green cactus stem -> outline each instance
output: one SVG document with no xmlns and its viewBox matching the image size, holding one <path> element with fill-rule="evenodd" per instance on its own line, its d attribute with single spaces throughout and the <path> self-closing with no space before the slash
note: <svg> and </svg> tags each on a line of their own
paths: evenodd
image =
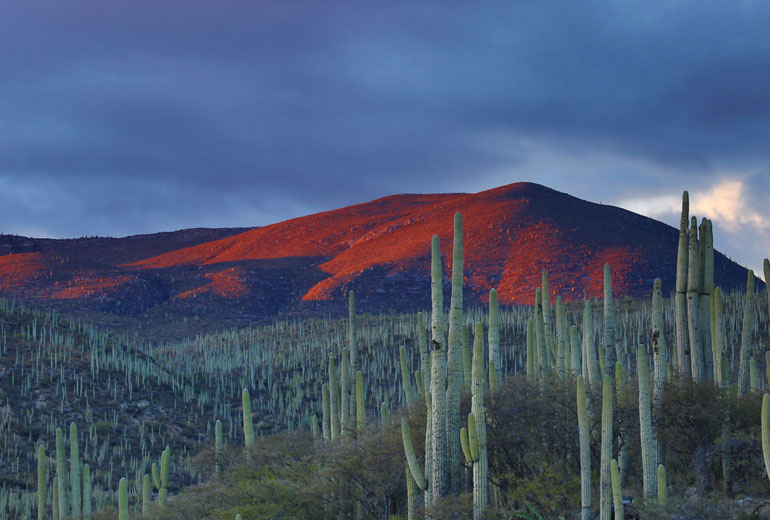
<svg viewBox="0 0 770 520">
<path fill-rule="evenodd" d="M 677 258 L 675 306 L 676 347 L 678 355 L 678 362 L 679 372 L 684 376 L 690 376 L 690 349 L 688 329 L 688 311 L 687 300 L 689 255 L 689 197 L 688 192 L 684 190 L 683 195 Z"/>
<path fill-rule="evenodd" d="M 612 495 L 614 508 L 614 519 L 625 519 L 621 482 L 617 460 L 612 458 L 611 465 Z"/>
<path fill-rule="evenodd" d="M 470 337 L 469 326 L 463 326 L 462 330 L 463 364 L 463 386 L 466 390 L 470 390 L 471 382 L 471 374 L 472 370 L 471 361 L 471 354 Z"/>
<path fill-rule="evenodd" d="M 329 401 L 330 409 L 330 439 L 333 441 L 340 437 L 340 422 L 339 413 L 340 407 L 338 399 L 337 385 L 337 371 L 334 354 L 330 354 L 328 367 L 329 387 L 329 391 L 330 397 Z"/>
<path fill-rule="evenodd" d="M 691 374 L 694 381 L 703 381 L 705 377 L 705 369 L 701 339 L 701 330 L 699 298 L 700 288 L 699 263 L 699 245 L 697 221 L 696 217 L 692 217 L 689 235 L 689 252 L 687 296 L 688 329 L 691 363 Z"/>
<path fill-rule="evenodd" d="M 637 353 L 637 371 L 639 394 L 640 433 L 643 477 L 643 494 L 646 500 L 653 499 L 656 491 L 655 472 L 657 453 L 657 448 L 652 427 L 652 418 L 650 404 L 650 396 L 649 373 L 647 357 L 644 347 L 639 346 Z"/>
<path fill-rule="evenodd" d="M 323 440 L 326 442 L 331 440 L 330 417 L 330 405 L 329 386 L 327 382 L 322 385 L 322 428 Z"/>
<path fill-rule="evenodd" d="M 604 325 L 602 345 L 604 346 L 606 359 L 605 360 L 605 374 L 612 376 L 611 372 L 614 368 L 616 362 L 620 362 L 624 367 L 626 364 L 616 340 L 614 302 L 612 294 L 612 283 L 611 270 L 609 264 L 604 265 L 603 281 L 604 299 L 603 297 L 604 311 Z"/>
<path fill-rule="evenodd" d="M 364 433 L 366 426 L 365 396 L 365 392 L 362 372 L 360 370 L 356 372 L 356 423 L 357 431 L 359 436 Z"/>
<path fill-rule="evenodd" d="M 92 484 L 89 464 L 83 464 L 83 498 L 82 513 L 85 518 L 88 518 L 92 513 L 91 503 L 92 495 Z"/>
<path fill-rule="evenodd" d="M 604 362 L 602 357 L 601 364 L 597 358 L 597 351 L 594 340 L 593 313 L 593 306 L 590 300 L 584 301 L 583 326 L 583 356 L 584 360 L 583 367 L 583 376 L 589 385 L 600 384 L 603 372 L 601 366 Z"/>
<path fill-rule="evenodd" d="M 537 377 L 537 364 L 535 322 L 532 318 L 529 318 L 527 322 L 526 335 L 526 375 L 528 379 L 533 379 Z"/>
<path fill-rule="evenodd" d="M 143 515 L 147 515 L 151 512 L 152 492 L 152 485 L 150 476 L 148 474 L 144 474 L 142 482 L 142 508 L 141 510 Z"/>
<path fill-rule="evenodd" d="M 52 518 L 55 520 L 61 518 L 59 507 L 60 502 L 59 498 L 59 494 L 58 477 L 55 476 L 53 480 L 52 487 Z"/>
<path fill-rule="evenodd" d="M 424 472 L 417 459 L 414 449 L 410 432 L 409 424 L 406 416 L 401 416 L 401 430 L 403 443 L 409 471 L 416 484 L 419 489 L 425 491 L 428 485 Z"/>
<path fill-rule="evenodd" d="M 357 409 L 356 404 L 355 374 L 358 370 L 358 347 L 356 342 L 355 327 L 355 317 L 356 313 L 355 296 L 354 291 L 350 290 L 348 294 L 349 319 L 348 322 L 348 340 L 349 362 L 350 366 L 349 371 L 349 376 L 351 380 L 352 386 L 349 397 L 349 411 L 350 415 L 349 426 L 352 430 L 354 426 L 352 422 Z"/>
<path fill-rule="evenodd" d="M 44 445 L 40 444 L 38 448 L 37 465 L 37 488 L 38 510 L 38 520 L 47 520 L 47 457 L 45 451 Z"/>
<path fill-rule="evenodd" d="M 610 377 L 605 375 L 603 381 L 602 391 L 603 395 L 602 408 L 602 415 L 600 463 L 600 520 L 610 520 L 611 516 L 611 486 L 610 463 L 612 456 L 613 433 L 612 428 L 613 402 L 612 381 Z"/>
<path fill-rule="evenodd" d="M 584 377 L 581 375 L 577 375 L 577 407 L 579 438 L 579 451 L 581 478 L 581 520 L 591 520 L 591 481 L 590 458 L 590 434 L 588 422 L 588 409 L 586 399 Z"/>
<path fill-rule="evenodd" d="M 564 379 L 568 357 L 566 353 L 569 345 L 567 336 L 566 317 L 561 296 L 558 296 L 556 300 L 556 319 L 557 341 L 556 370 L 558 379 Z"/>
<path fill-rule="evenodd" d="M 761 434 L 763 456 L 766 474 L 770 480 L 770 394 L 766 393 L 763 396 L 761 412 Z"/>
<path fill-rule="evenodd" d="M 711 221 L 704 217 L 701 222 L 699 248 L 699 271 L 701 278 L 700 282 L 699 311 L 701 322 L 701 345 L 703 352 L 705 378 L 710 379 L 714 372 L 714 359 L 711 349 L 712 342 L 711 335 L 711 324 L 710 301 L 715 288 L 714 283 L 714 263 L 713 230 Z"/>
<path fill-rule="evenodd" d="M 417 485 L 408 466 L 405 469 L 405 473 L 407 489 L 407 520 L 417 520 Z"/>
<path fill-rule="evenodd" d="M 479 322 L 476 326 L 474 341 L 473 355 L 471 412 L 475 420 L 475 428 L 472 428 L 469 420 L 469 443 L 471 453 L 474 459 L 473 470 L 473 504 L 474 520 L 480 520 L 485 518 L 488 504 L 488 464 L 487 457 L 486 416 L 483 397 L 484 387 L 484 357 L 483 324 Z M 476 432 L 474 443 L 473 429 Z"/>
<path fill-rule="evenodd" d="M 431 245 L 431 263 L 432 313 L 431 322 L 432 326 L 431 379 L 430 392 L 432 400 L 431 415 L 431 428 L 432 470 L 430 477 L 431 499 L 431 506 L 447 495 L 448 486 L 448 476 L 446 426 L 446 388 L 447 371 L 446 350 L 444 336 L 443 285 L 443 274 L 441 262 L 440 246 L 439 237 L 434 234 Z"/>
<path fill-rule="evenodd" d="M 758 369 L 756 359 L 752 356 L 750 359 L 750 392 L 759 392 L 760 388 L 759 379 Z"/>
<path fill-rule="evenodd" d="M 129 520 L 128 492 L 127 479 L 124 477 L 122 477 L 119 482 L 119 498 L 118 502 L 119 516 L 119 520 Z"/>
<path fill-rule="evenodd" d="M 489 352 L 488 356 L 489 367 L 495 366 L 494 375 L 496 381 L 500 381 L 502 376 L 500 360 L 500 319 L 498 297 L 497 291 L 493 287 L 489 294 L 489 325 L 488 334 Z M 492 369 L 490 368 L 490 386 L 493 380 L 492 373 Z"/>
<path fill-rule="evenodd" d="M 222 424 L 221 420 L 217 419 L 215 423 L 215 471 L 218 475 L 221 471 L 221 456 L 223 448 L 223 439 Z"/>
<path fill-rule="evenodd" d="M 546 345 L 544 322 L 544 315 L 541 289 L 537 287 L 535 299 L 535 310 L 536 314 L 535 323 L 535 334 L 537 345 L 536 354 L 538 362 L 537 370 L 541 380 L 547 379 L 550 367 Z"/>
<path fill-rule="evenodd" d="M 250 448 L 254 443 L 254 430 L 252 418 L 250 393 L 247 388 L 243 388 L 242 393 L 243 426 L 244 432 L 245 446 Z"/>
<path fill-rule="evenodd" d="M 68 517 L 70 509 L 69 506 L 66 482 L 70 479 L 66 467 L 66 457 L 63 432 L 61 428 L 56 428 L 56 462 L 58 482 L 58 511 L 60 519 Z"/>
<path fill-rule="evenodd" d="M 81 486 L 82 482 L 81 471 L 81 466 L 79 454 L 78 437 L 78 432 L 76 424 L 73 421 L 70 425 L 70 478 L 71 500 L 71 507 L 72 517 L 79 518 L 82 512 L 82 495 Z"/>
<path fill-rule="evenodd" d="M 663 464 L 659 464 L 657 468 L 657 501 L 660 506 L 665 506 L 667 503 L 668 494 L 667 485 L 666 473 L 665 468 Z"/>
<path fill-rule="evenodd" d="M 454 218 L 454 226 L 452 260 L 451 294 L 449 314 L 449 326 L 446 358 L 447 368 L 446 411 L 446 429 L 448 488 L 448 493 L 455 494 L 460 493 L 461 479 L 461 449 L 458 435 L 460 426 L 460 400 L 464 378 L 462 358 L 463 298 L 463 265 L 464 261 L 462 215 L 456 211 Z"/>
<path fill-rule="evenodd" d="M 167 445 L 161 455 L 160 466 L 160 472 L 158 471 L 158 467 L 154 462 L 152 466 L 152 475 L 155 487 L 159 490 L 158 500 L 158 505 L 162 507 L 166 505 L 168 490 L 168 484 L 170 469 L 170 447 Z"/>
<path fill-rule="evenodd" d="M 391 424 L 391 420 L 390 411 L 387 402 L 383 401 L 380 406 L 380 410 L 381 422 L 383 428 L 386 426 Z"/>
<path fill-rule="evenodd" d="M 747 288 L 744 302 L 741 335 L 741 341 L 738 382 L 738 391 L 742 396 L 748 393 L 750 384 L 749 363 L 749 358 L 751 357 L 752 345 L 753 319 L 754 307 L 753 309 L 754 291 L 754 275 L 752 270 L 749 270 L 747 277 Z"/>
<path fill-rule="evenodd" d="M 406 347 L 402 344 L 399 349 L 400 367 L 402 383 L 406 399 L 406 404 L 409 405 L 412 403 L 414 398 L 412 385 L 410 379 L 411 372 L 408 366 Z"/>
<path fill-rule="evenodd" d="M 579 335 L 577 326 L 572 325 L 569 330 L 571 360 L 570 363 L 570 370 L 573 377 L 577 377 L 578 375 L 582 375 L 582 359 Z"/>
<path fill-rule="evenodd" d="M 340 410 L 339 414 L 340 418 L 341 436 L 349 436 L 351 432 L 350 417 L 350 399 L 351 389 L 349 357 L 349 353 L 346 349 L 342 349 L 340 367 Z"/>
<path fill-rule="evenodd" d="M 664 327 L 664 323 L 662 299 L 662 283 L 660 278 L 655 278 L 654 283 L 652 301 L 652 342 L 654 373 L 653 398 L 656 403 L 659 403 L 667 377 L 667 367 L 668 363 Z"/>
<path fill-rule="evenodd" d="M 763 264 L 763 268 L 766 285 L 767 298 L 768 308 L 768 315 L 770 315 L 770 259 L 765 258 Z"/>
</svg>

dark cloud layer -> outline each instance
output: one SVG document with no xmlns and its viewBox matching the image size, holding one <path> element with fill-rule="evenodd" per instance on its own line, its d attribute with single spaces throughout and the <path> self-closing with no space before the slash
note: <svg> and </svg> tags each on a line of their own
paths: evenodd
<svg viewBox="0 0 770 520">
<path fill-rule="evenodd" d="M 570 2 L 500 1 L 472 6 L 467 2 L 156 1 L 108 2 L 98 1 L 0 0 L 0 215 L 3 231 L 61 236 L 125 234 L 195 226 L 257 225 L 399 192 L 470 191 L 519 180 L 535 180 L 591 200 L 610 202 L 707 188 L 732 175 L 747 181 L 755 205 L 768 200 L 770 123 L 770 41 L 766 36 L 770 4 L 759 2 Z"/>
</svg>

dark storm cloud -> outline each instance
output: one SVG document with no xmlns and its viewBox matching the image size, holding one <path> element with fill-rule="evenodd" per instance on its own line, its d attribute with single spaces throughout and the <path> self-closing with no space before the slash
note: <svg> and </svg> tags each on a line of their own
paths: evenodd
<svg viewBox="0 0 770 520">
<path fill-rule="evenodd" d="M 770 40 L 765 35 L 770 6 L 760 2 L 520 2 L 454 3 L 133 1 L 129 2 L 0 0 L 0 180 L 0 217 L 5 231 L 46 233 L 51 235 L 122 234 L 196 226 L 257 225 L 394 193 L 472 190 L 518 180 L 537 180 L 590 199 L 610 202 L 636 193 L 650 196 L 688 184 L 716 182 L 727 171 L 752 172 L 756 200 L 767 200 L 767 174 L 770 119 Z M 553 149 L 568 159 L 551 161 Z M 596 156 L 624 159 L 598 161 Z"/>
</svg>

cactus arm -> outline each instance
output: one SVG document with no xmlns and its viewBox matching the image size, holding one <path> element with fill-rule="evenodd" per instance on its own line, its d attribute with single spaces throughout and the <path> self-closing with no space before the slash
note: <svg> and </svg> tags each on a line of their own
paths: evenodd
<svg viewBox="0 0 770 520">
<path fill-rule="evenodd" d="M 242 403 L 245 446 L 249 447 L 254 444 L 254 432 L 251 409 L 251 402 L 249 392 L 247 388 L 242 389 Z"/>
<path fill-rule="evenodd" d="M 423 470 L 417 460 L 412 441 L 408 421 L 406 417 L 402 415 L 401 420 L 401 425 L 402 439 L 409 469 L 412 476 L 419 489 L 425 491 L 427 484 Z"/>
</svg>

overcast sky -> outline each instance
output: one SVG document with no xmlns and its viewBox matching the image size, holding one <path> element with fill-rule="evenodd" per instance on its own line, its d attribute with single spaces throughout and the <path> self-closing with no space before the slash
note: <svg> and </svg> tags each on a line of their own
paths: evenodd
<svg viewBox="0 0 770 520">
<path fill-rule="evenodd" d="M 770 3 L 758 1 L 535 1 L 441 2 L 133 0 L 0 0 L 0 232 L 49 237 L 114 236 L 193 227 L 254 226 L 402 192 L 473 192 L 517 181 L 535 181 L 592 201 L 619 205 L 677 225 L 681 191 L 690 190 L 693 213 L 714 219 L 716 247 L 748 267 L 759 269 L 770 248 Z"/>
</svg>

